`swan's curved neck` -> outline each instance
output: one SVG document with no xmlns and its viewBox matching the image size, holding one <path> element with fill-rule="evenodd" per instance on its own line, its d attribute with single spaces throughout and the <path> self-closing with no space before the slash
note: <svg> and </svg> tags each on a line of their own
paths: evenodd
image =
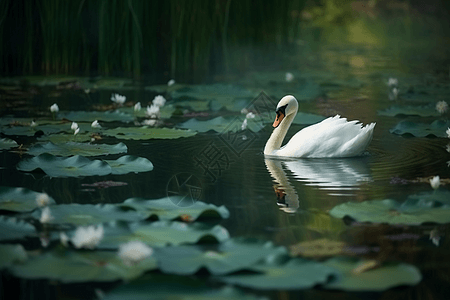
<svg viewBox="0 0 450 300">
<path fill-rule="evenodd" d="M 273 151 L 278 150 L 279 150 L 287 132 L 297 113 L 298 112 L 296 112 L 286 116 L 282 121 L 277 128 L 274 129 L 272 133 L 265 146 L 264 153 L 264 154 L 268 155 L 272 154 Z"/>
</svg>

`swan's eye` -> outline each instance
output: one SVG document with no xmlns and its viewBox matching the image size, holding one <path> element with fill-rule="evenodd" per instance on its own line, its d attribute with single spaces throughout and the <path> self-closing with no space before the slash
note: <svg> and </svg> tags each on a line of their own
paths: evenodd
<svg viewBox="0 0 450 300">
<path fill-rule="evenodd" d="M 280 112 L 281 113 L 284 115 L 285 115 L 285 111 L 287 106 L 287 103 L 286 105 L 279 107 L 276 111 L 277 116 L 279 116 Z"/>
</svg>

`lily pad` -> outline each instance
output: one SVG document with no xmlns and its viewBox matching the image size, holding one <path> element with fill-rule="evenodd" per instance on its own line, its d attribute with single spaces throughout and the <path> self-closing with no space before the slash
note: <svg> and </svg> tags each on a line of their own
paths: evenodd
<svg viewBox="0 0 450 300">
<path fill-rule="evenodd" d="M 204 267 L 212 274 L 217 275 L 221 275 L 242 270 L 252 265 L 270 255 L 288 253 L 284 247 L 276 247 L 270 242 L 266 242 L 255 240 L 231 239 L 226 241 L 218 246 L 218 251 L 203 251 L 199 246 L 187 246 L 167 247 L 155 249 L 155 255 L 158 259 L 161 270 L 166 273 L 171 273 L 181 275 L 190 275 L 196 273 L 200 268 Z"/>
<path fill-rule="evenodd" d="M 197 132 L 189 130 L 185 130 L 166 128 L 155 128 L 145 126 L 141 127 L 125 127 L 127 128 L 120 127 L 103 131 L 103 134 L 121 139 L 143 140 L 152 139 L 174 139 L 184 137 L 189 137 L 195 135 Z"/>
<path fill-rule="evenodd" d="M 88 132 L 86 133 L 80 133 L 76 135 L 72 133 L 61 133 L 57 134 L 45 135 L 42 136 L 37 139 L 39 141 L 47 141 L 51 142 L 55 144 L 62 144 L 72 142 L 86 142 L 91 141 L 92 138 L 90 133 Z"/>
<path fill-rule="evenodd" d="M 11 135 L 16 136 L 14 135 L 23 136 L 33 136 L 37 133 L 36 132 L 40 130 L 44 132 L 44 134 L 51 134 L 60 132 L 64 130 L 59 124 L 49 124 L 45 125 L 39 125 L 35 127 L 27 126 L 17 126 L 3 127 L 1 128 L 1 132 L 6 135 Z"/>
<path fill-rule="evenodd" d="M 250 269 L 260 273 L 258 274 L 241 274 L 237 273 L 231 275 L 216 277 L 219 280 L 227 283 L 255 289 L 266 290 L 293 290 L 310 288 L 318 284 L 327 283 L 331 278 L 339 275 L 339 272 L 335 269 L 317 262 L 298 258 L 291 259 L 286 261 L 286 258 L 280 259 L 280 256 L 276 257 L 271 257 L 265 258 L 265 261 L 255 265 Z"/>
<path fill-rule="evenodd" d="M 386 263 L 379 267 L 361 272 L 355 272 L 353 271 L 363 264 L 364 264 L 364 260 L 353 258 L 335 257 L 324 262 L 323 265 L 334 268 L 340 271 L 343 274 L 335 280 L 323 286 L 328 289 L 340 289 L 348 291 L 382 291 L 396 286 L 407 285 L 416 285 L 421 281 L 422 277 L 420 271 L 414 266 L 402 263 Z"/>
<path fill-rule="evenodd" d="M 188 224 L 180 222 L 159 221 L 151 223 L 140 223 L 122 224 L 118 223 L 114 225 L 104 227 L 105 235 L 98 248 L 111 249 L 116 249 L 120 244 L 135 240 L 139 240 L 153 247 L 162 247 L 168 245 L 193 244 L 202 241 L 212 241 L 216 243 L 225 241 L 229 238 L 229 234 L 226 229 L 219 225 L 212 227 L 205 224 L 197 223 Z"/>
<path fill-rule="evenodd" d="M 13 240 L 20 239 L 24 238 L 28 236 L 32 236 L 36 235 L 36 230 L 34 226 L 24 221 L 13 218 L 8 218 L 0 215 L 0 240 Z"/>
<path fill-rule="evenodd" d="M 139 213 L 134 211 L 125 211 L 113 204 L 98 204 L 94 205 L 90 204 L 78 204 L 75 203 L 71 204 L 50 205 L 51 214 L 53 218 L 47 223 L 56 224 L 70 224 L 80 226 L 103 223 L 113 221 L 136 221 L 145 219 L 145 215 Z M 42 211 L 38 210 L 32 213 L 33 218 L 39 219 Z"/>
<path fill-rule="evenodd" d="M 146 107 L 142 107 L 140 111 L 134 111 L 134 107 L 124 107 L 117 109 L 118 112 L 125 113 L 131 115 L 135 117 L 146 117 Z M 176 109 L 171 105 L 167 105 L 160 107 L 160 113 L 159 117 L 162 119 L 167 119 L 171 117 L 173 113 Z"/>
<path fill-rule="evenodd" d="M 417 137 L 425 137 L 430 136 L 443 137 L 447 137 L 446 132 L 447 128 L 450 127 L 450 121 L 437 120 L 430 124 L 422 123 L 418 123 L 410 121 L 402 121 L 397 124 L 394 128 L 390 129 L 390 132 L 399 135 L 410 134 Z"/>
<path fill-rule="evenodd" d="M 36 200 L 39 196 L 47 195 L 44 193 L 35 192 L 25 188 L 20 187 L 16 188 L 10 187 L 0 187 L 0 210 L 5 210 L 19 212 L 28 212 L 33 210 L 38 207 Z M 49 204 L 55 204 L 54 198 L 49 197 Z"/>
<path fill-rule="evenodd" d="M 17 277 L 29 279 L 46 279 L 57 280 L 65 283 L 82 282 L 103 282 L 121 280 L 128 280 L 136 278 L 147 271 L 157 269 L 157 261 L 151 256 L 139 262 L 138 264 L 130 266 L 125 265 L 118 256 L 116 252 L 102 251 L 75 251 L 67 250 L 64 252 L 52 251 L 39 256 L 34 257 L 22 264 L 16 264 L 9 269 Z"/>
<path fill-rule="evenodd" d="M 75 142 L 69 142 L 62 144 L 55 144 L 50 142 L 45 144 L 39 144 L 35 145 L 29 149 L 28 154 L 37 156 L 43 153 L 48 153 L 57 156 L 70 156 L 74 155 L 91 156 L 96 156 L 112 154 L 126 153 L 128 150 L 127 146 L 123 143 L 119 143 L 114 145 L 102 144 L 79 143 Z"/>
<path fill-rule="evenodd" d="M 127 156 L 123 156 L 116 160 L 103 160 L 110 165 L 112 174 L 117 175 L 125 174 L 133 172 L 136 173 L 141 172 L 145 172 L 153 170 L 153 165 L 148 159 L 134 156 L 130 155 L 125 155 Z"/>
<path fill-rule="evenodd" d="M 348 216 L 359 222 L 387 223 L 390 224 L 421 224 L 425 222 L 442 223 L 450 223 L 450 205 L 424 199 L 411 198 L 402 203 L 390 199 L 366 201 L 361 203 L 349 202 L 341 204 L 336 206 L 329 212 L 332 217 L 341 218 Z"/>
<path fill-rule="evenodd" d="M 72 157 L 66 158 L 58 157 L 45 153 L 38 156 L 20 161 L 17 166 L 17 169 L 21 171 L 32 171 L 36 169 L 41 169 L 48 175 L 52 177 L 65 177 L 96 176 L 109 175 L 112 171 L 110 165 L 104 161 L 98 160 L 90 160 L 82 156 L 77 155 Z"/>
<path fill-rule="evenodd" d="M 177 127 L 182 128 L 194 130 L 200 132 L 206 132 L 212 130 L 220 133 L 227 132 L 236 132 L 241 130 L 241 126 L 246 116 L 233 117 L 229 117 L 225 118 L 220 116 L 210 120 L 204 121 L 200 121 L 195 118 L 190 119 L 183 123 L 178 124 Z M 249 119 L 247 128 L 255 132 L 260 131 L 265 125 L 254 119 Z"/>
<path fill-rule="evenodd" d="M 155 274 L 150 274 L 139 278 L 129 283 L 120 286 L 112 290 L 102 299 L 105 300 L 147 300 L 151 294 L 151 300 L 164 300 L 168 299 L 187 300 L 208 300 L 212 299 L 225 300 L 268 300 L 267 298 L 254 296 L 243 292 L 236 288 L 228 286 L 218 289 L 211 288 L 204 280 L 183 276 L 178 276 Z"/>
<path fill-rule="evenodd" d="M 25 250 L 22 245 L 18 244 L 3 244 L 1 245 L 0 246 L 0 270 L 10 266 L 15 263 L 18 262 L 22 262 L 26 261 L 27 257 L 27 254 Z"/>
<path fill-rule="evenodd" d="M 212 204 L 207 204 L 197 200 L 193 205 L 186 207 L 181 207 L 174 204 L 177 198 L 175 197 L 166 197 L 161 199 L 147 200 L 140 198 L 132 198 L 125 200 L 121 207 L 129 207 L 148 216 L 146 217 L 156 216 L 161 220 L 172 220 L 180 217 L 181 216 L 188 216 L 189 221 L 194 221 L 200 219 L 222 218 L 225 219 L 229 217 L 229 210 L 224 206 L 218 207 Z M 183 197 L 177 197 L 181 200 Z"/>
<path fill-rule="evenodd" d="M 439 114 L 436 109 L 434 105 L 431 106 L 429 105 L 425 106 L 393 106 L 387 109 L 378 111 L 378 115 L 393 117 L 398 116 L 413 116 L 430 117 L 439 116 Z"/>
<path fill-rule="evenodd" d="M 6 138 L 1 138 L 0 141 L 0 150 L 7 150 L 12 148 L 17 147 L 19 146 L 16 141 Z"/>
<path fill-rule="evenodd" d="M 134 120 L 133 116 L 129 114 L 118 111 L 108 111 L 104 112 L 96 111 L 89 112 L 83 111 L 73 111 L 69 112 L 58 112 L 58 118 L 64 118 L 72 121 L 81 122 L 81 121 L 88 122 L 92 122 L 96 120 L 107 122 L 118 121 L 126 122 L 130 122 Z"/>
</svg>

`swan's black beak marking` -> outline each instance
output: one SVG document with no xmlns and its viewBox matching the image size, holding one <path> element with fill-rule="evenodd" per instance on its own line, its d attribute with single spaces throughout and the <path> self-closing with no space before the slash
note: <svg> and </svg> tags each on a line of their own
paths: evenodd
<svg viewBox="0 0 450 300">
<path fill-rule="evenodd" d="M 281 122 L 284 118 L 285 116 L 285 112 L 287 105 L 286 103 L 286 105 L 279 107 L 276 111 L 276 115 L 277 115 L 275 120 L 273 124 L 274 129 L 275 128 L 278 127 Z"/>
</svg>

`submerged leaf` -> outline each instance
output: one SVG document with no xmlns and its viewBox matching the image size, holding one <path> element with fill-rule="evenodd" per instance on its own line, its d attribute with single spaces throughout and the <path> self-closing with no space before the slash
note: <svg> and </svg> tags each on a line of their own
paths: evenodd
<svg viewBox="0 0 450 300">
<path fill-rule="evenodd" d="M 120 127 L 103 131 L 103 134 L 121 139 L 143 140 L 152 139 L 174 139 L 182 137 L 189 137 L 195 135 L 196 131 L 165 128 L 155 128 L 144 126 L 142 127 L 128 127 L 124 128 Z"/>
<path fill-rule="evenodd" d="M 74 155 L 91 156 L 96 156 L 112 154 L 126 153 L 128 149 L 126 145 L 122 143 L 114 144 L 116 145 L 100 144 L 81 143 L 73 142 L 69 142 L 62 144 L 55 144 L 50 142 L 45 144 L 39 144 L 35 145 L 29 149 L 28 154 L 37 156 L 43 153 L 48 153 L 57 156 L 70 156 Z"/>
<path fill-rule="evenodd" d="M 16 188 L 10 187 L 0 187 L 0 210 L 5 210 L 19 212 L 28 212 L 33 210 L 38 207 L 37 198 L 42 196 L 46 196 L 46 194 L 37 192 L 24 188 L 20 187 Z M 48 204 L 55 204 L 54 199 L 48 196 Z"/>
</svg>

